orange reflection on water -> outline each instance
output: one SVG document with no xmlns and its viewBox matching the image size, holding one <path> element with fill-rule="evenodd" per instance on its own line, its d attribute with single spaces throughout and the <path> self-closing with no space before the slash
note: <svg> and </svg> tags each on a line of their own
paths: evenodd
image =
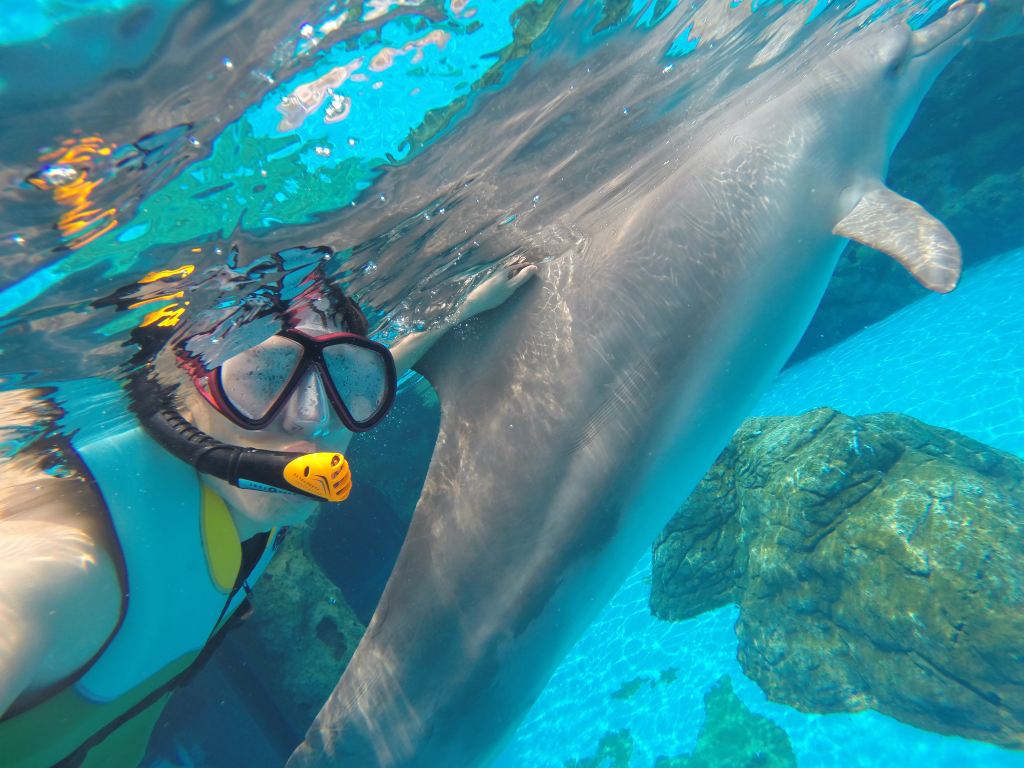
<svg viewBox="0 0 1024 768">
<path fill-rule="evenodd" d="M 147 314 L 139 326 L 144 328 L 155 324 L 157 327 L 172 327 L 177 325 L 188 306 L 189 302 L 185 301 L 180 305 L 176 302 L 151 312 Z"/>
<path fill-rule="evenodd" d="M 151 272 L 138 280 L 139 284 L 147 284 L 172 277 L 184 278 L 191 274 L 194 270 L 195 266 L 191 264 L 186 264 L 181 267 Z"/>
<path fill-rule="evenodd" d="M 108 144 L 98 135 L 71 139 L 65 139 L 60 148 L 39 156 L 39 162 L 47 167 L 28 178 L 28 182 L 39 189 L 50 191 L 55 203 L 71 209 L 60 216 L 56 225 L 68 248 L 73 250 L 82 247 L 114 228 L 118 224 L 116 206 L 104 209 L 91 202 L 90 197 L 95 189 L 104 183 L 102 178 L 90 179 L 90 174 L 96 172 L 97 160 L 109 157 L 116 147 Z M 50 176 L 47 172 L 56 167 L 64 168 L 67 172 L 62 175 Z"/>
<path fill-rule="evenodd" d="M 184 301 L 180 303 L 174 301 L 169 304 L 147 313 L 138 326 L 147 327 L 153 325 L 160 327 L 173 327 L 180 321 L 190 302 Z M 186 264 L 179 267 L 150 272 L 138 280 L 139 285 L 146 285 L 173 278 L 180 280 L 190 275 L 196 269 L 194 264 Z M 133 309 L 156 302 L 178 299 L 183 299 L 185 294 L 184 289 L 146 298 L 135 302 L 129 305 L 127 309 Z M 191 248 L 192 252 L 201 252 L 202 248 Z"/>
</svg>

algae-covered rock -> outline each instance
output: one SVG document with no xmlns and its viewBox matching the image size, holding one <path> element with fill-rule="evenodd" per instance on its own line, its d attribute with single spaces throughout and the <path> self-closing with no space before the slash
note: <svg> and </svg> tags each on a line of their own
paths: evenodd
<svg viewBox="0 0 1024 768">
<path fill-rule="evenodd" d="M 696 748 L 691 755 L 672 757 L 659 756 L 655 762 L 655 768 L 796 768 L 796 758 L 786 732 L 769 719 L 751 712 L 734 693 L 728 676 L 723 676 L 705 695 L 705 721 L 698 736 Z"/>
<path fill-rule="evenodd" d="M 751 712 L 734 693 L 728 676 L 722 676 L 705 695 L 705 721 L 699 733 L 693 754 L 670 757 L 658 756 L 654 768 L 796 768 L 795 756 L 785 731 L 769 719 Z M 629 768 L 635 744 L 629 729 L 605 732 L 594 752 L 586 757 L 564 761 L 565 768 Z M 622 689 L 674 682 L 676 669 L 662 671 L 659 680 L 642 676 L 625 684 Z M 611 698 L 627 698 L 617 693 Z"/>
<path fill-rule="evenodd" d="M 308 551 L 308 527 L 304 526 L 290 531 L 267 570 L 255 586 L 252 596 L 253 613 L 237 630 L 238 638 L 257 662 L 273 672 L 260 676 L 282 714 L 295 733 L 304 733 L 335 685 L 357 646 L 365 628 L 347 605 L 339 589 L 323 573 Z"/>
<path fill-rule="evenodd" d="M 1024 462 L 948 430 L 935 428 L 898 413 L 853 418 L 822 408 L 798 417 L 749 419 L 683 509 L 666 528 L 653 550 L 652 612 L 665 619 L 682 619 L 729 602 L 739 603 L 739 658 L 746 672 L 774 700 L 817 713 L 871 708 L 926 729 L 1024 748 L 1024 540 Z"/>
<path fill-rule="evenodd" d="M 628 700 L 642 691 L 652 689 L 660 685 L 666 685 L 675 682 L 678 676 L 678 668 L 670 667 L 661 671 L 657 678 L 646 675 L 639 676 L 622 683 L 618 689 L 611 694 L 611 699 Z"/>
<path fill-rule="evenodd" d="M 570 759 L 564 762 L 564 768 L 630 768 L 630 762 L 634 747 L 634 740 L 628 728 L 616 732 L 608 731 L 603 735 L 594 753 L 586 757 L 578 759 Z"/>
</svg>

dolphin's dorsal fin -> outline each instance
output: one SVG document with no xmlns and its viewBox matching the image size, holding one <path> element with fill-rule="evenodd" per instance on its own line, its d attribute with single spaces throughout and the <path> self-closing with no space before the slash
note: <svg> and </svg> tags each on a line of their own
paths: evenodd
<svg viewBox="0 0 1024 768">
<path fill-rule="evenodd" d="M 887 188 L 881 186 L 865 194 L 850 213 L 833 228 L 834 234 L 856 241 L 885 253 L 900 263 L 926 288 L 941 293 L 947 293 L 955 288 L 961 274 L 961 253 L 959 245 L 950 231 L 922 207 Z"/>
</svg>

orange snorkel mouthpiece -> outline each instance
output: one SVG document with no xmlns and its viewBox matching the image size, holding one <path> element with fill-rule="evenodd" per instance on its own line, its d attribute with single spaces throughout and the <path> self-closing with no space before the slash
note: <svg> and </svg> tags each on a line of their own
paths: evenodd
<svg viewBox="0 0 1024 768">
<path fill-rule="evenodd" d="M 352 485 L 350 469 L 347 461 L 341 453 L 319 452 L 303 455 L 290 461 L 283 469 L 283 477 L 291 485 L 303 493 L 334 502 L 345 500 L 349 495 Z"/>
</svg>

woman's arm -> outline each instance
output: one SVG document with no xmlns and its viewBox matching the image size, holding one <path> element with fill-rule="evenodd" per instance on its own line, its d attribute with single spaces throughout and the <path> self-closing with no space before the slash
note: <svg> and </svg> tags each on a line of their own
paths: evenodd
<svg viewBox="0 0 1024 768">
<path fill-rule="evenodd" d="M 0 716 L 24 692 L 54 683 L 73 673 L 93 657 L 116 626 L 121 604 L 120 587 L 116 569 L 109 555 L 88 535 L 77 527 L 36 519 L 24 520 L 0 515 Z"/>
<path fill-rule="evenodd" d="M 537 272 L 535 264 L 519 268 L 513 267 L 501 270 L 477 287 L 468 295 L 452 320 L 442 325 L 419 332 L 412 333 L 403 337 L 390 348 L 399 376 L 411 369 L 434 344 L 453 327 L 480 313 L 497 307 L 502 304 Z"/>
</svg>

